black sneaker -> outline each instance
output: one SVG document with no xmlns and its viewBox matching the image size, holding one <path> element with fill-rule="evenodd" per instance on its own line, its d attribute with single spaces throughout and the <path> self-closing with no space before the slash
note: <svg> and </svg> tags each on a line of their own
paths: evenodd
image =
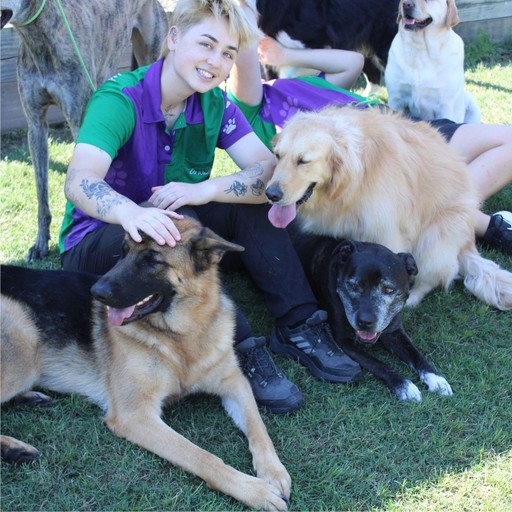
<svg viewBox="0 0 512 512">
<path fill-rule="evenodd" d="M 235 349 L 239 359 L 241 368 L 244 374 L 248 379 L 257 403 L 271 413 L 280 414 L 290 413 L 301 407 L 304 401 L 300 390 L 286 378 L 280 369 L 275 364 L 265 346 L 265 337 L 250 337 L 236 344 Z"/>
<path fill-rule="evenodd" d="M 483 245 L 494 249 L 498 249 L 508 254 L 512 254 L 512 213 L 507 211 L 501 211 L 492 215 L 489 225 L 481 241 Z"/>
<path fill-rule="evenodd" d="M 330 327 L 327 322 L 327 315 L 325 311 L 320 310 L 315 313 L 304 323 L 294 328 L 276 327 L 270 337 L 270 347 L 275 353 L 295 359 L 308 368 L 315 377 L 332 382 L 341 383 L 352 382 L 361 376 L 361 367 L 343 352 L 334 341 Z"/>
</svg>

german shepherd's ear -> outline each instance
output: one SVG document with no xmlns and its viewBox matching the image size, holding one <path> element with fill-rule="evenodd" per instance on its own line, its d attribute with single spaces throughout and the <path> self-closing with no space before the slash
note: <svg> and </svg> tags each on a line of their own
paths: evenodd
<svg viewBox="0 0 512 512">
<path fill-rule="evenodd" d="M 445 23 L 447 28 L 451 28 L 459 24 L 460 20 L 458 13 L 458 10 L 456 5 L 455 0 L 447 0 L 447 10 L 446 19 Z"/>
<path fill-rule="evenodd" d="M 232 251 L 241 252 L 245 250 L 244 247 L 234 243 L 228 242 L 208 228 L 203 227 L 200 232 L 191 239 L 191 247 L 192 256 L 197 271 L 202 271 L 219 262 L 226 251 Z"/>
<path fill-rule="evenodd" d="M 418 273 L 417 265 L 414 258 L 412 254 L 408 253 L 398 253 L 397 256 L 401 258 L 403 261 L 408 274 L 410 277 L 410 284 L 412 285 L 414 278 Z"/>
</svg>

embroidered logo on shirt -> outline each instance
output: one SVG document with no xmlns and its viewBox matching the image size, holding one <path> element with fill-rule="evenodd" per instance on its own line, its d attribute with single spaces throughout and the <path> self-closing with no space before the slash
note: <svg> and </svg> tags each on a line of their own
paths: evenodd
<svg viewBox="0 0 512 512">
<path fill-rule="evenodd" d="M 189 170 L 189 174 L 192 175 L 205 176 L 209 176 L 209 175 L 211 171 L 212 170 L 208 169 L 201 170 L 199 169 L 192 168 Z"/>
<path fill-rule="evenodd" d="M 226 134 L 229 134 L 236 129 L 236 124 L 234 118 L 230 118 L 223 128 L 223 132 Z"/>
</svg>

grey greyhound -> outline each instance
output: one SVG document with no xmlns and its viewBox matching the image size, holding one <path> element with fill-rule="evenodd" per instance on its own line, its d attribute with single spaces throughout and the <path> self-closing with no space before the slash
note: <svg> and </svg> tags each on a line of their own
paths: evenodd
<svg viewBox="0 0 512 512">
<path fill-rule="evenodd" d="M 157 0 L 63 0 L 1 0 L 1 29 L 10 21 L 20 36 L 17 72 L 18 88 L 28 127 L 28 144 L 35 172 L 38 206 L 38 231 L 35 243 L 28 251 L 27 261 L 44 258 L 48 252 L 51 218 L 48 194 L 48 129 L 47 113 L 49 105 L 57 105 L 62 112 L 75 139 L 81 122 L 85 107 L 93 89 L 115 73 L 119 66 L 122 54 L 129 46 L 131 39 L 134 65 L 138 66 L 148 64 L 157 59 L 168 28 L 167 18 L 164 9 Z M 76 53 L 61 13 L 62 8 L 87 71 L 84 70 Z"/>
</svg>

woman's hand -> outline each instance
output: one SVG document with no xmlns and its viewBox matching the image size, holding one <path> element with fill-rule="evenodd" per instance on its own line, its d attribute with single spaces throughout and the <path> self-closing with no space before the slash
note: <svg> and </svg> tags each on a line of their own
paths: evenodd
<svg viewBox="0 0 512 512">
<path fill-rule="evenodd" d="M 135 242 L 141 242 L 142 238 L 139 232 L 143 232 L 152 238 L 160 245 L 166 244 L 173 248 L 181 238 L 180 234 L 172 219 L 182 219 L 183 216 L 172 211 L 167 211 L 152 207 L 142 207 L 134 204 L 135 207 L 125 215 L 122 216 L 122 226 L 130 235 Z"/>
<path fill-rule="evenodd" d="M 260 62 L 265 65 L 281 67 L 280 66 L 288 65 L 285 54 L 286 48 L 273 38 L 269 36 L 264 36 L 260 41 L 258 47 L 258 54 Z"/>
<path fill-rule="evenodd" d="M 195 184 L 176 182 L 171 182 L 162 186 L 157 186 L 152 188 L 153 195 L 148 199 L 155 207 L 160 209 L 174 211 L 183 206 L 188 205 L 200 205 L 208 203 L 214 199 L 214 188 L 208 180 Z"/>
</svg>

